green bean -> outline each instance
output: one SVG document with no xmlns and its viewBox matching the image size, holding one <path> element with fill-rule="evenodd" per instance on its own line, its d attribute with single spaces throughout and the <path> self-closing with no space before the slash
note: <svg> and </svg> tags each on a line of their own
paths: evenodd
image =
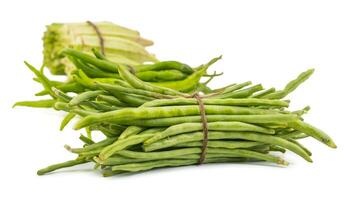
<svg viewBox="0 0 346 200">
<path fill-rule="evenodd" d="M 273 88 L 269 88 L 269 89 L 257 92 L 252 95 L 251 94 L 251 98 L 260 98 L 271 93 L 275 92 L 276 90 L 276 89 L 272 87 Z"/>
<path fill-rule="evenodd" d="M 52 108 L 54 105 L 56 101 L 55 99 L 44 99 L 46 100 L 29 101 L 23 101 L 17 102 L 12 106 L 13 108 L 17 106 L 33 107 L 38 108 Z"/>
<path fill-rule="evenodd" d="M 79 156 L 82 157 L 93 158 L 99 154 L 102 150 L 102 148 L 99 148 L 97 149 L 85 152 L 83 152 L 79 153 Z"/>
<path fill-rule="evenodd" d="M 85 87 L 91 89 L 97 89 L 95 82 L 95 80 L 91 78 L 85 73 L 84 72 L 83 70 L 79 69 L 77 74 L 72 75 L 73 80 L 74 80 Z M 116 80 L 115 78 L 114 80 Z"/>
<path fill-rule="evenodd" d="M 307 148 L 297 141 L 293 139 L 289 139 L 291 138 L 287 139 L 289 141 L 293 143 L 294 143 L 299 146 L 310 156 L 312 156 L 312 154 Z"/>
<path fill-rule="evenodd" d="M 69 60 L 71 60 L 77 68 L 83 70 L 89 77 L 94 78 L 105 78 L 103 77 L 112 78 L 120 78 L 118 74 L 106 72 L 103 71 L 86 63 L 81 60 L 77 59 L 73 57 L 69 57 L 68 55 Z"/>
<path fill-rule="evenodd" d="M 59 84 L 61 85 L 53 86 L 60 90 L 64 92 L 72 92 L 77 93 L 82 92 L 86 89 L 83 86 L 75 82 L 66 82 L 68 83 Z"/>
<path fill-rule="evenodd" d="M 254 125 L 241 122 L 209 122 L 208 124 L 207 122 L 208 130 L 209 131 L 245 131 L 262 133 L 267 134 L 273 134 L 276 132 L 272 129 L 269 129 Z M 172 126 L 166 129 L 165 131 L 155 134 L 155 136 L 149 139 L 144 142 L 144 145 L 148 145 L 165 138 L 184 133 L 199 131 L 203 130 L 203 127 L 201 123 L 183 123 L 181 124 Z"/>
<path fill-rule="evenodd" d="M 148 119 L 153 118 L 174 117 L 183 116 L 196 115 L 200 114 L 199 106 L 170 106 L 168 107 L 150 107 L 130 108 L 126 108 L 119 110 L 91 115 L 88 116 L 82 119 L 75 125 L 75 129 L 79 129 L 85 127 L 89 125 L 95 124 L 103 122 L 112 122 L 116 123 L 123 120 Z M 221 106 L 205 105 L 205 111 L 207 115 L 230 114 L 239 115 L 262 114 L 277 114 L 277 112 L 275 111 L 253 108 L 240 107 L 232 106 Z"/>
<path fill-rule="evenodd" d="M 49 92 L 44 89 L 45 90 L 41 90 L 40 92 L 35 93 L 35 96 L 42 96 L 49 95 Z"/>
<path fill-rule="evenodd" d="M 163 87 L 173 89 L 182 92 L 187 92 L 192 90 L 196 88 L 199 82 L 200 78 L 204 75 L 206 71 L 210 66 L 211 65 L 221 58 L 222 57 L 219 57 L 212 59 L 210 62 L 204 65 L 198 70 L 193 73 L 186 78 L 182 80 L 178 81 L 157 82 L 150 82 L 154 85 L 159 87 Z M 180 92 L 180 96 L 185 96 L 181 94 Z"/>
<path fill-rule="evenodd" d="M 286 85 L 284 89 L 264 96 L 261 98 L 274 99 L 279 99 L 283 98 L 293 91 L 301 84 L 305 81 L 313 74 L 314 70 L 315 69 L 310 69 L 302 73 L 295 79 L 291 81 Z"/>
<path fill-rule="evenodd" d="M 155 168 L 165 167 L 172 166 L 181 166 L 186 165 L 197 164 L 198 163 L 198 159 L 192 160 L 180 160 L 176 159 L 172 160 L 173 159 L 168 159 L 166 160 L 150 161 L 139 163 L 126 164 L 122 165 L 117 165 L 112 167 L 112 171 L 125 171 L 134 172 L 147 170 Z M 270 160 L 279 164 L 287 164 L 286 162 L 279 158 L 275 158 L 274 156 L 267 155 L 254 152 L 249 152 L 245 150 L 238 150 L 238 152 L 232 152 L 235 154 L 240 154 L 249 157 L 261 157 L 259 158 Z M 207 158 L 206 163 L 210 162 Z M 226 150 L 229 151 L 233 151 L 231 150 Z M 221 160 L 217 160 L 218 162 Z"/>
<path fill-rule="evenodd" d="M 278 157 L 267 154 L 261 153 L 254 151 L 242 149 L 233 149 L 215 148 L 208 148 L 207 151 L 211 153 L 218 154 L 216 153 L 223 154 L 230 154 L 231 156 L 238 157 L 252 158 L 255 159 L 267 161 L 275 163 L 282 165 L 288 165 L 288 163 L 284 160 Z"/>
<path fill-rule="evenodd" d="M 301 116 L 307 113 L 309 113 L 307 112 L 311 109 L 310 106 L 307 106 L 303 108 L 304 109 L 294 111 L 291 113 L 298 114 L 296 115 Z"/>
<path fill-rule="evenodd" d="M 62 54 L 67 55 L 71 57 L 83 60 L 83 61 L 91 64 L 103 70 L 111 72 L 117 72 L 117 64 L 105 60 L 101 60 L 89 55 L 73 49 L 64 49 L 62 52 Z"/>
<path fill-rule="evenodd" d="M 259 142 L 245 141 L 217 141 L 209 140 L 207 144 L 207 147 L 222 148 L 232 149 L 241 148 L 248 148 L 264 144 Z M 202 147 L 202 141 L 194 141 L 196 142 L 192 142 L 180 143 L 174 146 L 175 147 Z"/>
<path fill-rule="evenodd" d="M 333 141 L 328 135 L 321 130 L 318 129 L 309 124 L 299 120 L 297 120 L 293 122 L 288 123 L 289 127 L 293 128 L 306 134 L 314 138 L 332 148 L 337 148 L 336 144 Z"/>
<path fill-rule="evenodd" d="M 183 96 L 183 94 L 175 90 L 168 88 L 161 87 L 153 85 L 149 83 L 144 82 L 139 79 L 128 71 L 125 66 L 123 66 L 119 65 L 118 67 L 119 73 L 121 78 L 125 80 L 132 86 L 135 88 L 144 90 L 168 95 L 179 96 Z"/>
<path fill-rule="evenodd" d="M 121 87 L 133 88 L 131 85 L 126 82 L 119 79 L 114 79 L 113 83 L 116 85 L 123 86 Z"/>
<path fill-rule="evenodd" d="M 292 137 L 291 138 L 291 139 L 298 140 L 299 139 L 303 139 L 308 137 L 310 136 L 304 133 L 301 133 L 296 135 Z"/>
<path fill-rule="evenodd" d="M 82 78 L 79 76 L 75 74 L 72 74 L 71 76 L 73 81 L 74 81 L 83 86 L 84 88 L 85 86 L 85 89 L 93 90 L 97 89 L 96 85 L 95 85 L 94 81 L 89 81 L 93 79 L 87 80 L 87 81 Z M 79 71 L 81 71 L 80 69 Z"/>
<path fill-rule="evenodd" d="M 92 131 L 91 127 L 86 127 L 85 129 L 87 136 L 87 137 L 91 139 L 92 137 Z"/>
<path fill-rule="evenodd" d="M 111 129 L 121 129 L 123 132 L 127 127 L 128 126 L 119 125 L 121 124 L 110 123 L 109 126 Z"/>
<path fill-rule="evenodd" d="M 113 93 L 111 94 L 122 102 L 129 104 L 130 107 L 135 107 L 140 106 L 145 103 L 149 101 L 154 100 L 154 98 L 142 96 L 141 95 L 131 94 Z"/>
<path fill-rule="evenodd" d="M 90 101 L 84 101 L 86 102 L 82 102 L 81 105 L 85 105 L 89 107 L 93 108 L 97 110 L 105 112 L 109 111 L 113 111 L 121 109 L 121 107 L 119 107 L 111 105 L 98 102 Z"/>
<path fill-rule="evenodd" d="M 208 122 L 225 121 L 238 121 L 248 123 L 260 124 L 273 123 L 287 127 L 288 122 L 292 121 L 297 120 L 297 115 L 281 114 L 270 114 L 268 115 L 207 115 L 206 117 Z M 176 125 L 176 124 L 192 122 L 201 122 L 201 116 L 200 115 L 196 116 L 190 116 L 172 117 L 152 119 L 130 120 L 125 119 L 118 122 L 121 124 L 126 125 L 131 125 L 151 127 L 156 127 Z"/>
<path fill-rule="evenodd" d="M 144 141 L 149 138 L 153 136 L 153 134 L 143 134 L 141 135 L 136 135 L 120 140 L 116 141 L 112 144 L 106 147 L 100 152 L 99 157 L 102 160 L 104 160 L 111 156 L 115 153 L 128 147 L 133 145 L 142 143 Z"/>
<path fill-rule="evenodd" d="M 254 98 L 236 99 L 213 99 L 203 98 L 202 101 L 204 105 L 219 105 L 240 106 L 255 106 L 266 105 L 284 107 L 288 107 L 289 103 L 284 101 L 277 100 L 259 99 Z M 194 98 L 176 98 L 174 99 L 160 99 L 151 101 L 146 103 L 141 106 L 144 107 L 154 107 L 162 106 L 183 105 L 197 105 L 198 103 L 196 99 Z"/>
<path fill-rule="evenodd" d="M 51 86 L 50 82 L 48 78 L 44 76 L 44 74 L 39 71 L 34 67 L 28 63 L 29 62 L 24 61 L 25 65 L 33 72 L 40 81 L 40 82 L 44 88 L 44 89 L 48 91 L 49 95 L 53 97 L 54 98 L 56 97 L 54 92 L 51 90 Z"/>
<path fill-rule="evenodd" d="M 268 150 L 273 151 L 277 151 L 283 153 L 287 152 L 286 151 L 284 148 L 274 145 L 270 145 L 270 149 Z M 311 156 L 310 153 L 309 155 Z"/>
<path fill-rule="evenodd" d="M 67 82 L 69 83 L 64 83 L 56 85 L 57 84 L 52 84 L 52 86 L 64 92 L 70 92 L 79 93 L 84 91 L 85 89 L 82 85 L 76 82 Z M 43 96 L 48 94 L 50 93 L 46 90 L 42 90 L 42 91 L 35 94 L 35 96 Z"/>
<path fill-rule="evenodd" d="M 59 110 L 63 110 L 65 111 L 74 113 L 82 117 L 83 117 L 94 114 L 98 113 L 100 111 L 90 110 L 86 110 L 75 108 L 68 108 L 68 104 L 64 103 L 66 104 L 59 102 L 58 102 L 54 105 L 55 107 L 55 109 Z"/>
<path fill-rule="evenodd" d="M 98 95 L 96 98 L 97 101 L 103 101 L 109 103 L 109 104 L 121 107 L 128 107 L 128 105 L 127 104 L 122 102 L 115 97 L 114 96 L 102 95 Z"/>
<path fill-rule="evenodd" d="M 101 60 L 103 60 L 110 61 L 104 56 L 106 55 L 103 55 L 101 51 L 95 48 L 92 48 L 91 50 L 95 57 Z"/>
<path fill-rule="evenodd" d="M 64 118 L 61 123 L 60 126 L 60 131 L 62 131 L 66 126 L 76 115 L 77 114 L 72 113 L 68 113 Z"/>
<path fill-rule="evenodd" d="M 81 133 L 79 139 L 84 142 L 87 146 L 95 143 L 93 140 L 87 137 L 82 134 Z"/>
<path fill-rule="evenodd" d="M 202 148 L 186 148 L 182 149 L 172 150 L 160 152 L 136 152 L 125 150 L 123 150 L 116 153 L 124 157 L 132 158 L 136 159 L 159 160 L 165 159 L 176 158 L 185 155 L 196 154 L 200 154 L 202 150 L 200 149 Z M 269 161 L 274 162 L 280 164 L 286 164 L 284 163 L 286 162 L 279 158 L 272 156 L 248 150 L 240 149 L 234 149 L 214 148 L 208 148 L 207 151 L 208 151 L 208 155 L 215 155 L 220 154 L 225 157 L 229 156 L 236 157 L 241 157 L 252 158 Z"/>
<path fill-rule="evenodd" d="M 206 159 L 204 163 L 230 163 L 249 162 L 256 162 L 260 160 L 245 158 L 236 158 L 238 157 L 224 158 L 220 157 L 218 158 L 210 158 Z M 119 171 L 111 171 L 111 169 L 108 169 L 102 172 L 104 177 L 108 177 L 120 174 L 125 174 L 129 172 Z M 122 161 L 127 160 L 124 164 L 133 162 L 133 159 L 128 159 L 124 158 L 126 159 L 121 159 Z M 197 163 L 197 159 L 196 158 L 194 162 L 191 162 L 191 164 L 195 164 Z M 180 166 L 189 165 L 190 161 L 187 162 L 189 163 L 182 165 L 178 165 Z M 142 171 L 144 170 L 139 170 Z"/>
<path fill-rule="evenodd" d="M 57 99 L 58 98 L 60 100 L 65 101 L 63 102 L 68 102 L 73 98 L 71 97 L 65 93 L 59 90 L 54 87 L 51 88 L 51 89 L 54 93 Z"/>
<path fill-rule="evenodd" d="M 103 166 L 109 166 L 126 164 L 133 163 L 140 163 L 148 161 L 152 161 L 154 159 L 148 158 L 138 158 L 136 159 L 132 158 L 128 158 L 117 154 L 113 157 L 111 157 L 103 161 L 98 159 L 96 156 L 94 159 L 95 161 Z M 177 156 L 176 155 L 174 159 L 189 160 L 198 160 L 200 156 L 199 154 L 188 154 L 190 155 Z M 210 159 L 220 158 L 221 154 L 207 154 L 206 156 L 206 160 L 210 161 Z M 232 161 L 237 162 L 235 161 L 245 160 L 249 161 L 249 159 L 247 158 L 231 157 L 228 156 L 229 160 L 227 161 Z"/>
<path fill-rule="evenodd" d="M 139 133 L 138 134 L 138 135 L 149 134 L 155 134 L 162 131 L 166 129 L 165 127 L 153 127 L 155 128 L 150 128 L 146 129 L 143 131 Z"/>
<path fill-rule="evenodd" d="M 78 105 L 82 102 L 89 100 L 89 99 L 97 97 L 98 95 L 105 94 L 105 92 L 100 90 L 95 90 L 97 91 L 87 91 L 79 94 L 71 99 L 69 103 L 69 106 L 74 106 Z"/>
<path fill-rule="evenodd" d="M 69 167 L 85 163 L 89 162 L 89 161 L 82 159 L 75 159 L 77 160 L 72 160 L 56 164 L 49 166 L 45 168 L 41 169 L 37 171 L 37 175 L 43 175 L 50 172 L 54 171 L 58 169 Z"/>
<path fill-rule="evenodd" d="M 110 106 L 108 105 L 95 102 L 88 101 L 85 101 L 80 103 L 80 104 L 86 106 L 99 110 L 104 111 L 112 111 L 117 110 L 120 108 L 115 106 Z M 52 90 L 59 99 L 65 102 L 68 102 L 72 100 L 73 98 L 61 91 L 53 87 Z M 71 109 L 69 105 L 67 104 L 55 104 L 54 107 L 59 110 L 61 110 L 70 111 Z M 55 105 L 62 106 L 59 108 Z M 80 109 L 77 111 L 81 111 Z"/>
<path fill-rule="evenodd" d="M 146 96 L 154 98 L 174 98 L 174 96 L 166 95 L 159 93 L 143 90 L 140 89 L 128 88 L 120 86 L 108 84 L 98 83 L 96 83 L 97 86 L 102 89 L 112 94 L 116 94 L 120 92 L 122 93 L 129 94 L 134 94 Z"/>
<path fill-rule="evenodd" d="M 51 86 L 55 86 L 65 84 L 64 82 L 57 81 L 49 80 L 49 82 Z M 35 77 L 32 79 L 38 83 L 42 84 L 39 78 Z M 43 72 L 40 71 L 41 75 Z"/>
<path fill-rule="evenodd" d="M 138 152 L 126 150 L 122 150 L 116 153 L 118 155 L 129 158 L 140 159 L 146 159 L 155 160 L 160 159 L 177 158 L 175 157 L 191 154 L 200 154 L 201 152 L 201 148 L 185 148 L 181 149 L 171 150 L 166 151 L 154 152 Z"/>
<path fill-rule="evenodd" d="M 158 62 L 153 64 L 149 64 L 139 65 L 134 66 L 136 72 L 153 71 L 158 71 L 171 69 L 169 70 L 177 70 L 183 72 L 183 73 L 192 74 L 194 71 L 191 67 L 183 63 L 182 63 L 175 61 L 161 61 L 163 62 Z"/>
<path fill-rule="evenodd" d="M 250 96 L 254 93 L 258 91 L 263 90 L 263 86 L 260 84 L 250 87 L 245 89 L 232 92 L 223 93 L 223 94 L 215 96 L 218 98 L 224 99 L 227 98 L 245 98 Z"/>
<path fill-rule="evenodd" d="M 95 157 L 93 158 L 95 162 L 103 166 L 109 166 L 125 164 L 137 162 L 149 161 L 151 159 L 136 159 L 128 158 L 121 156 L 117 154 L 113 155 L 115 156 L 109 158 L 105 160 L 101 160 L 97 157 Z"/>
<path fill-rule="evenodd" d="M 230 87 L 237 85 L 238 84 L 233 83 L 231 84 L 229 84 L 223 87 L 215 89 L 213 89 L 213 93 L 219 93 L 217 94 L 222 93 L 223 93 L 224 90 Z M 250 84 L 252 84 L 251 81 Z"/>
<path fill-rule="evenodd" d="M 86 152 L 98 149 L 102 147 L 108 146 L 109 145 L 113 143 L 114 143 L 114 140 L 115 142 L 117 138 L 116 137 L 114 138 L 108 138 L 101 141 L 87 146 L 83 148 L 73 148 L 71 149 L 70 147 L 70 151 L 74 153 L 78 153 L 79 154 L 83 152 Z"/>
<path fill-rule="evenodd" d="M 121 134 L 119 137 L 119 139 L 124 139 L 130 136 L 135 135 L 143 131 L 144 130 L 146 129 L 144 127 L 134 126 L 128 126 Z"/>
<path fill-rule="evenodd" d="M 223 94 L 236 91 L 237 90 L 241 89 L 252 84 L 252 82 L 250 81 L 245 82 L 240 84 L 232 84 L 224 89 L 222 91 Z"/>
<path fill-rule="evenodd" d="M 276 145 L 288 149 L 293 152 L 299 155 L 303 158 L 309 162 L 313 162 L 312 161 L 308 154 L 299 146 L 282 138 L 277 137 L 269 135 L 262 134 L 249 132 L 227 132 L 213 131 L 209 131 L 208 136 L 209 140 L 222 139 L 243 139 L 251 141 L 262 142 L 268 144 Z M 180 143 L 199 141 L 203 140 L 203 132 L 194 132 L 189 134 L 184 134 L 172 137 L 158 141 L 149 145 L 144 145 L 143 147 L 145 151 L 152 151 L 169 147 L 174 146 Z"/>
<path fill-rule="evenodd" d="M 292 131 L 288 132 L 281 133 L 277 133 L 279 137 L 285 138 L 286 139 L 290 138 L 294 138 L 301 135 L 301 134 L 305 135 L 307 134 L 300 132 L 302 131 L 298 131 L 293 129 Z"/>
<path fill-rule="evenodd" d="M 125 171 L 134 172 L 143 171 L 155 168 L 166 167 L 171 166 L 169 167 L 176 166 L 181 166 L 195 164 L 197 163 L 197 160 L 174 160 L 168 159 L 170 160 L 151 161 L 140 163 L 134 163 L 121 165 L 117 165 L 112 167 L 112 171 Z"/>
<path fill-rule="evenodd" d="M 122 132 L 122 130 L 116 129 L 112 129 L 109 127 L 104 126 L 106 125 L 97 125 L 99 126 L 94 126 L 90 128 L 101 131 L 105 136 L 109 138 L 110 137 L 114 137 L 119 136 Z"/>
<path fill-rule="evenodd" d="M 61 111 L 70 112 L 71 112 L 72 108 L 68 106 L 68 104 L 64 102 L 57 101 L 54 105 L 54 109 Z M 85 112 L 85 110 L 79 109 L 80 110 L 83 112 Z M 84 115 L 79 115 L 82 116 Z M 84 116 L 86 116 L 85 114 Z"/>
<path fill-rule="evenodd" d="M 150 82 L 157 82 L 168 81 L 172 81 L 181 80 L 187 77 L 188 75 L 180 71 L 176 70 L 162 70 L 160 71 L 150 71 L 138 72 L 137 71 L 136 76 L 143 81 Z"/>
</svg>

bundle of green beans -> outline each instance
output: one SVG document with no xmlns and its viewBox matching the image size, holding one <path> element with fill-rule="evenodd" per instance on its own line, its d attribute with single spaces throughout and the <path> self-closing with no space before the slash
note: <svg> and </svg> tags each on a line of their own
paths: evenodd
<svg viewBox="0 0 346 200">
<path fill-rule="evenodd" d="M 72 48 L 91 54 L 92 48 L 100 48 L 100 40 L 102 37 L 102 45 L 104 45 L 103 54 L 107 56 L 107 58 L 117 63 L 135 65 L 141 64 L 144 62 L 156 62 L 157 60 L 154 55 L 151 54 L 146 51 L 145 47 L 152 45 L 153 42 L 140 36 L 140 32 L 108 22 L 97 22 L 93 23 L 88 21 L 83 23 L 55 23 L 48 25 L 43 37 L 44 51 L 43 50 L 44 58 L 44 65 L 48 67 L 53 74 L 68 74 L 75 68 L 72 62 L 61 54 L 61 50 L 65 48 Z"/>
<path fill-rule="evenodd" d="M 74 127 L 77 130 L 85 128 L 87 136 L 81 134 L 80 139 L 84 143 L 83 147 L 75 148 L 65 145 L 66 149 L 75 154 L 77 159 L 49 166 L 38 171 L 37 175 L 42 175 L 58 169 L 90 162 L 95 164 L 95 168 L 100 168 L 105 176 L 143 171 L 156 168 L 191 165 L 199 163 L 202 150 L 202 145 L 205 135 L 203 127 L 200 106 L 197 99 L 191 93 L 198 85 L 191 80 L 197 80 L 205 73 L 209 66 L 220 58 L 216 58 L 194 70 L 191 75 L 181 81 L 176 81 L 166 85 L 142 81 L 136 74 L 142 66 L 133 68 L 123 65 L 109 63 L 102 59 L 84 59 L 71 53 L 68 49 L 65 54 L 98 67 L 120 76 L 109 79 L 99 79 L 91 76 L 82 67 L 73 75 L 75 82 L 83 86 L 83 90 L 72 95 L 56 87 L 54 82 L 50 81 L 43 73 L 27 63 L 28 68 L 35 73 L 37 81 L 41 83 L 52 99 L 33 102 L 19 102 L 15 105 L 38 107 L 51 107 L 68 113 L 61 123 L 61 130 L 74 118 L 79 118 Z M 278 91 L 274 88 L 264 89 L 261 84 L 254 85 L 250 82 L 229 85 L 225 87 L 212 90 L 208 88 L 204 93 L 197 90 L 204 106 L 208 130 L 208 139 L 204 163 L 227 162 L 245 162 L 266 161 L 286 166 L 288 162 L 271 153 L 277 151 L 284 153 L 287 149 L 298 155 L 307 161 L 312 163 L 311 152 L 297 140 L 304 138 L 312 137 L 332 148 L 336 148 L 335 143 L 327 134 L 303 120 L 303 115 L 310 109 L 308 107 L 295 111 L 288 110 L 289 101 L 283 99 L 311 76 L 314 70 L 310 69 L 288 83 L 284 89 Z M 91 133 L 104 135 L 105 139 L 98 141 L 92 141 Z"/>
<path fill-rule="evenodd" d="M 124 64 L 112 62 L 99 51 L 95 49 L 91 49 L 94 55 L 90 55 L 84 52 L 68 48 L 61 51 L 62 55 L 70 60 L 74 65 L 74 71 L 70 73 L 68 81 L 61 82 L 57 81 L 50 81 L 50 85 L 55 87 L 63 92 L 68 93 L 68 92 L 79 93 L 83 92 L 87 89 L 93 89 L 91 85 L 86 82 L 96 82 L 108 84 L 119 84 L 123 86 L 127 83 L 119 83 L 122 82 L 118 72 L 118 65 L 122 65 Z M 193 68 L 186 64 L 176 61 L 163 61 L 150 64 L 130 65 L 126 65 L 136 77 L 144 81 L 158 86 L 167 87 L 176 90 L 186 92 L 193 92 L 197 90 L 204 90 L 202 91 L 211 90 L 205 85 L 208 83 L 216 76 L 222 75 L 222 73 L 217 74 L 216 72 L 210 75 L 206 73 L 206 67 L 201 66 Z M 36 94 L 36 96 L 44 96 L 50 92 L 46 89 Z M 200 81 L 201 77 L 210 77 L 208 82 L 203 84 Z M 215 62 L 218 58 L 212 60 L 208 67 Z M 39 82 L 39 78 L 34 80 Z M 40 73 L 44 73 L 42 69 Z M 85 80 L 86 77 L 88 81 Z"/>
</svg>

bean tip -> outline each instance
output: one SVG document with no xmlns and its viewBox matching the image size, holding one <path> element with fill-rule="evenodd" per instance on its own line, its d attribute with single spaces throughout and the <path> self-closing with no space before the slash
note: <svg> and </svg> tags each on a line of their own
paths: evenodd
<svg viewBox="0 0 346 200">
<path fill-rule="evenodd" d="M 330 147 L 334 149 L 338 148 L 337 147 L 337 145 L 332 141 L 330 141 L 328 145 Z"/>
<path fill-rule="evenodd" d="M 284 166 L 288 166 L 289 164 L 290 163 L 284 160 L 285 159 L 280 159 L 278 163 L 279 164 Z"/>
<path fill-rule="evenodd" d="M 93 159 L 95 162 L 101 165 L 104 164 L 103 159 L 102 161 L 99 157 L 95 156 Z"/>
<path fill-rule="evenodd" d="M 67 151 L 72 152 L 72 149 L 69 145 L 65 144 L 64 147 Z"/>
<path fill-rule="evenodd" d="M 37 175 L 42 176 L 40 175 L 44 175 L 44 173 L 39 170 L 37 171 Z"/>
</svg>

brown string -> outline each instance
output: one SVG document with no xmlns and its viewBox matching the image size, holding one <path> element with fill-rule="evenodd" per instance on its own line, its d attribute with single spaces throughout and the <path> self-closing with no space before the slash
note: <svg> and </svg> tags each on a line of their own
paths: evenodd
<svg viewBox="0 0 346 200">
<path fill-rule="evenodd" d="M 192 95 L 197 101 L 199 105 L 200 114 L 201 116 L 201 120 L 203 128 L 203 131 L 204 135 L 201 150 L 202 150 L 198 164 L 203 164 L 203 163 L 205 159 L 207 149 L 208 141 L 208 126 L 206 116 L 205 108 L 203 103 L 202 100 L 201 96 L 197 93 L 196 93 Z"/>
<path fill-rule="evenodd" d="M 104 39 L 100 31 L 96 25 L 92 22 L 90 21 L 85 22 L 90 25 L 95 31 L 99 39 L 101 53 L 104 55 L 105 55 Z"/>
</svg>

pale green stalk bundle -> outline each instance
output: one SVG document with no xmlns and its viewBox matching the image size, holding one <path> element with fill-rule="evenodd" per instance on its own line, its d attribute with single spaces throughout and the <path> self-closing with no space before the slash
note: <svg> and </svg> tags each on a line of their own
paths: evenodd
<svg viewBox="0 0 346 200">
<path fill-rule="evenodd" d="M 54 23 L 48 26 L 43 38 L 44 44 L 44 65 L 48 67 L 53 74 L 62 74 L 66 73 L 69 74 L 74 68 L 74 66 L 70 60 L 61 55 L 61 50 L 65 48 L 71 48 L 92 54 L 92 48 L 100 48 L 100 39 L 94 28 L 89 23 Z M 122 64 L 135 65 L 141 64 L 148 61 L 153 62 L 157 61 L 154 55 L 148 53 L 145 47 L 152 45 L 154 42 L 141 37 L 139 32 L 108 22 L 96 22 L 95 25 L 98 29 L 104 41 L 105 56 L 111 61 Z"/>
<path fill-rule="evenodd" d="M 79 139 L 85 144 L 80 148 L 64 147 L 69 151 L 77 155 L 76 159 L 46 167 L 38 171 L 39 176 L 62 168 L 69 167 L 89 162 L 95 163 L 95 168 L 101 168 L 104 176 L 110 176 L 122 173 L 133 173 L 157 168 L 182 166 L 199 164 L 264 161 L 280 165 L 288 165 L 287 161 L 273 153 L 291 151 L 308 162 L 312 162 L 311 153 L 303 144 L 297 141 L 306 137 L 310 137 L 332 148 L 336 148 L 336 145 L 330 136 L 316 127 L 304 121 L 303 116 L 309 111 L 310 107 L 294 111 L 289 110 L 290 101 L 285 98 L 312 75 L 314 70 L 310 69 L 302 73 L 280 90 L 273 88 L 266 89 L 260 84 L 252 85 L 251 81 L 231 85 L 213 90 L 209 88 L 207 94 L 197 90 L 201 77 L 207 74 L 208 67 L 221 58 L 217 57 L 197 68 L 192 68 L 185 64 L 174 61 L 168 61 L 158 62 L 152 65 L 129 66 L 114 63 L 102 58 L 96 53 L 94 57 L 72 49 L 65 49 L 65 55 L 74 56 L 75 65 L 80 69 L 72 74 L 73 83 L 63 84 L 49 80 L 41 71 L 26 63 L 27 67 L 36 75 L 35 80 L 40 83 L 51 98 L 46 100 L 17 102 L 14 106 L 24 106 L 44 108 L 53 108 L 67 113 L 60 125 L 61 131 L 73 118 L 78 120 L 74 127 L 76 130 L 84 128 L 88 136 L 81 135 Z M 145 80 L 155 80 L 162 74 L 176 74 L 178 78 L 158 82 Z M 92 141 L 91 134 L 103 134 L 105 139 L 98 141 Z M 143 71 L 145 75 L 138 76 Z M 180 77 L 181 72 L 185 77 Z M 205 142 L 206 135 L 209 139 Z M 166 73 L 168 69 L 173 71 Z"/>
</svg>

